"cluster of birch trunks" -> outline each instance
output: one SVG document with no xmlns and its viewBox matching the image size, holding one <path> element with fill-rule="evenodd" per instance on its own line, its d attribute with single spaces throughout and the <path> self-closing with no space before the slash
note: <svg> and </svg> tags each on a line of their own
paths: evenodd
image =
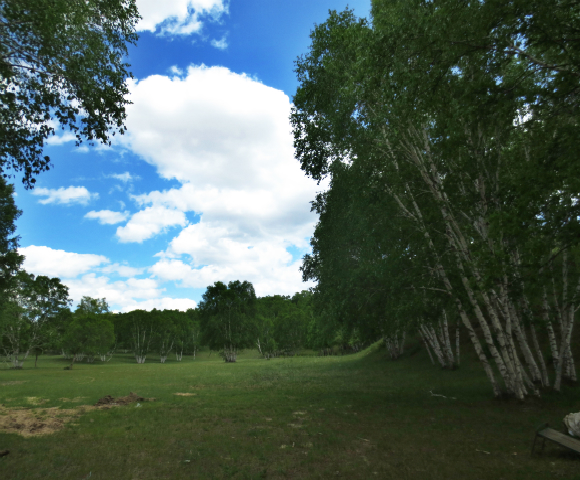
<svg viewBox="0 0 580 480">
<path fill-rule="evenodd" d="M 489 147 L 484 136 L 470 139 L 482 155 L 473 157 L 474 166 L 469 172 L 448 159 L 444 162 L 431 152 L 432 142 L 426 129 L 410 127 L 395 151 L 385 130 L 380 154 L 391 166 L 390 179 L 383 184 L 399 212 L 420 235 L 423 248 L 430 254 L 423 259 L 430 274 L 424 285 L 416 285 L 417 291 L 437 291 L 447 298 L 453 312 L 441 309 L 439 322 L 419 323 L 419 331 L 430 353 L 443 367 L 452 368 L 459 363 L 458 336 L 455 355 L 449 336 L 448 315 L 459 318 L 471 341 L 496 396 L 506 394 L 522 399 L 527 395 L 539 395 L 542 388 L 551 387 L 559 391 L 564 380 L 577 381 L 571 342 L 576 312 L 580 306 L 580 280 L 577 248 L 547 239 L 534 240 L 544 249 L 529 247 L 527 238 L 515 239 L 500 231 L 491 232 L 489 218 L 492 213 L 501 211 L 505 201 L 499 197 L 502 163 L 496 158 L 489 162 Z M 413 172 L 413 184 L 397 173 L 404 169 Z M 449 196 L 443 184 L 451 185 L 451 177 L 456 190 Z M 579 221 L 571 214 L 570 223 Z M 470 198 L 470 203 L 461 201 L 462 197 Z"/>
</svg>

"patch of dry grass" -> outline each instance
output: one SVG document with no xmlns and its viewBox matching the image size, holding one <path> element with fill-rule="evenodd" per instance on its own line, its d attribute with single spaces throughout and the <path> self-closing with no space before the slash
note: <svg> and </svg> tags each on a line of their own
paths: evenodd
<svg viewBox="0 0 580 480">
<path fill-rule="evenodd" d="M 62 429 L 64 425 L 79 417 L 87 411 L 97 407 L 85 406 L 81 408 L 65 409 L 61 409 L 57 407 L 45 408 L 30 408 L 20 407 L 10 408 L 0 405 L 0 432 L 11 433 L 15 433 L 24 437 L 31 437 L 43 435 L 50 435 Z"/>
</svg>

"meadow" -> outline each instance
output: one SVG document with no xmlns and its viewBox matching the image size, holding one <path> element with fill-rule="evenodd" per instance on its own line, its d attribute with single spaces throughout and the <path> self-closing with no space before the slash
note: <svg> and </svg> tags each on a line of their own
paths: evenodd
<svg viewBox="0 0 580 480">
<path fill-rule="evenodd" d="M 10 453 L 0 459 L 0 479 L 11 479 L 206 479 L 321 479 L 338 478 L 361 479 L 525 479 L 580 478 L 580 457 L 547 444 L 542 455 L 529 456 L 535 429 L 546 421 L 560 429 L 563 416 L 580 410 L 580 387 L 566 386 L 560 395 L 545 391 L 540 399 L 530 398 L 524 403 L 494 400 L 489 385 L 476 361 L 467 361 L 456 371 L 441 370 L 431 365 L 424 350 L 412 345 L 399 361 L 389 361 L 385 350 L 377 344 L 363 352 L 346 356 L 277 358 L 266 362 L 253 351 L 243 353 L 236 364 L 226 364 L 214 353 L 161 364 L 152 356 L 141 366 L 129 355 L 117 354 L 109 363 L 75 364 L 72 371 L 64 371 L 65 360 L 56 356 L 40 356 L 37 369 L 29 359 L 22 370 L 0 370 L 0 424 L 19 412 L 34 415 L 37 431 L 26 437 L 18 433 L 18 421 L 13 421 L 11 429 L 0 431 L 0 450 L 9 449 Z M 103 395 L 124 396 L 131 392 L 154 400 L 101 409 L 92 407 Z M 49 435 L 35 435 L 53 418 L 63 425 Z"/>
</svg>

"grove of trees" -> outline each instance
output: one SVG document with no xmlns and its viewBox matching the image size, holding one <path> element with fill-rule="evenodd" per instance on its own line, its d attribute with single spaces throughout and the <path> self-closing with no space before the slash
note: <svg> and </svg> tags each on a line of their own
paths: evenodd
<svg viewBox="0 0 580 480">
<path fill-rule="evenodd" d="M 291 117 L 296 155 L 304 171 L 315 179 L 330 178 L 330 190 L 317 196 L 312 208 L 321 216 L 312 241 L 313 253 L 306 256 L 302 269 L 304 278 L 318 281 L 314 297 L 320 316 L 368 338 L 385 337 L 387 344 L 396 346 L 404 331 L 418 329 L 444 365 L 453 366 L 456 362 L 448 327 L 460 323 L 467 332 L 496 397 L 505 394 L 521 399 L 551 385 L 558 391 L 564 379 L 577 381 L 571 341 L 580 292 L 580 162 L 578 157 L 580 72 L 579 53 L 580 6 L 575 2 L 555 0 L 461 2 L 454 0 L 372 0 L 372 22 L 354 17 L 352 11 L 332 12 L 328 20 L 314 29 L 309 52 L 297 60 L 298 88 Z"/>
</svg>

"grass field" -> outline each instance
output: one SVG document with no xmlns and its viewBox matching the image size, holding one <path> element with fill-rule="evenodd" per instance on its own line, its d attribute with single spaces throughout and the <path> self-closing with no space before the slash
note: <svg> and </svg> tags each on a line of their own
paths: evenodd
<svg viewBox="0 0 580 480">
<path fill-rule="evenodd" d="M 250 351 L 240 356 L 236 364 L 226 364 L 214 354 L 159 364 L 152 358 L 140 366 L 128 355 L 117 355 L 109 363 L 75 364 L 73 371 L 63 371 L 64 359 L 41 356 L 37 370 L 29 359 L 22 371 L 0 370 L 0 416 L 6 420 L 10 415 L 32 413 L 40 426 L 56 414 L 71 420 L 53 434 L 27 437 L 14 433 L 0 432 L 0 450 L 9 449 L 10 454 L 0 459 L 0 479 L 193 479 L 331 479 L 529 479 L 580 478 L 580 458 L 548 444 L 542 456 L 529 458 L 535 428 L 546 421 L 559 428 L 566 413 L 580 411 L 580 387 L 566 387 L 562 395 L 544 393 L 541 399 L 529 399 L 525 404 L 495 400 L 478 364 L 470 360 L 457 371 L 442 371 L 430 364 L 424 351 L 413 349 L 397 362 L 388 361 L 384 350 L 375 347 L 364 352 L 342 357 L 298 357 L 265 361 Z M 106 409 L 87 408 L 105 395 L 124 396 L 131 392 L 157 400 Z"/>
</svg>

